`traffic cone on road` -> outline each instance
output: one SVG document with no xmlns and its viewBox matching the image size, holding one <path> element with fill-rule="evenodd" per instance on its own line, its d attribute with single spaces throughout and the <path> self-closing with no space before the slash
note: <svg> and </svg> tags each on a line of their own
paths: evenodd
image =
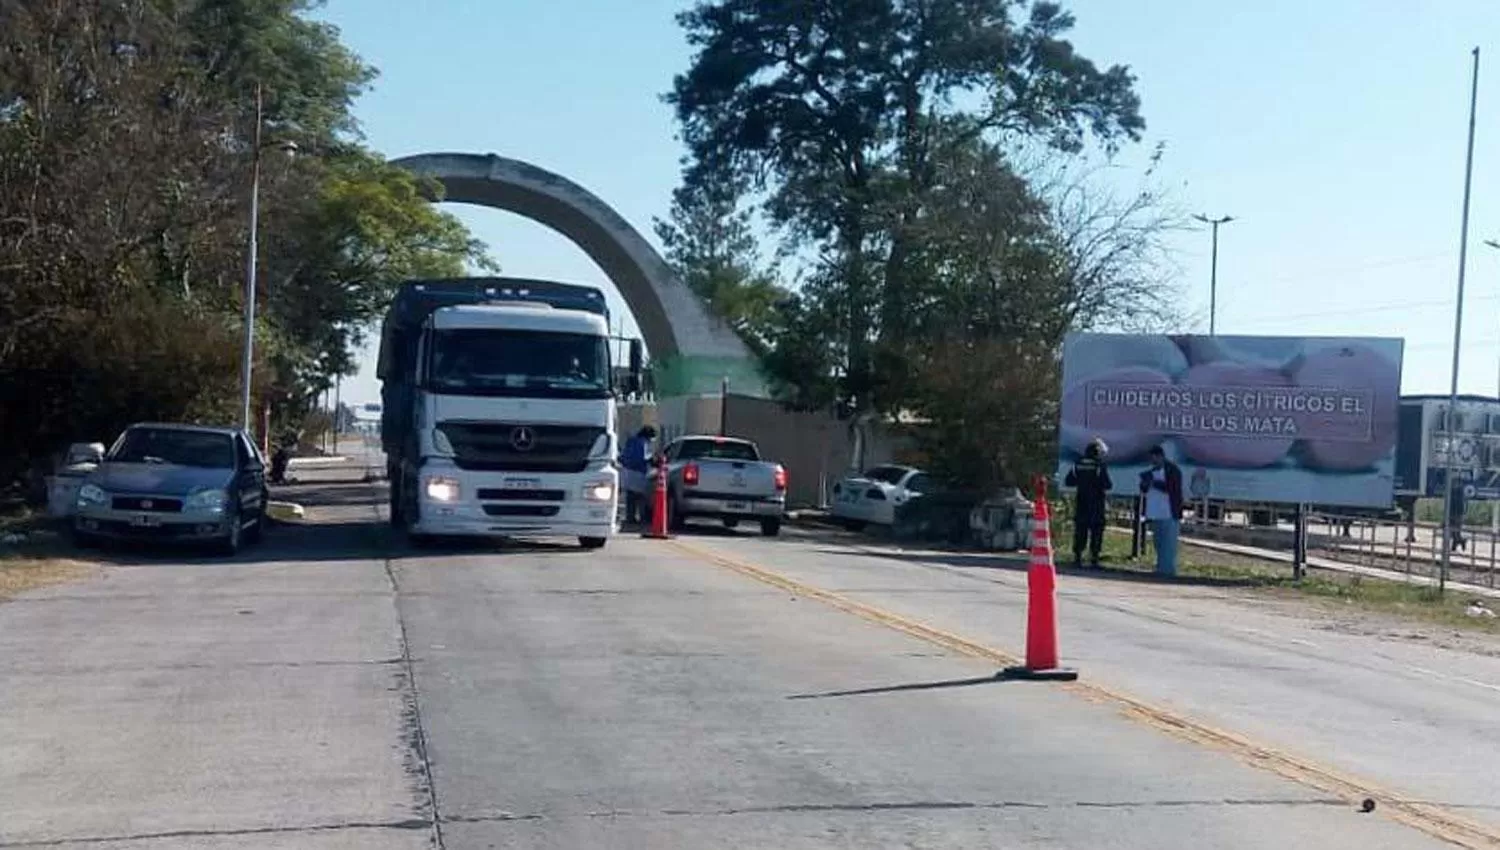
<svg viewBox="0 0 1500 850">
<path fill-rule="evenodd" d="M 1026 657 L 1024 665 L 1007 668 L 1000 673 L 1001 678 L 1036 680 L 1073 681 L 1079 677 L 1075 669 L 1058 667 L 1058 630 L 1056 616 L 1056 573 L 1050 534 L 1050 518 L 1046 494 L 1046 482 L 1040 476 L 1037 480 L 1030 566 L 1028 572 L 1028 604 Z"/>
<path fill-rule="evenodd" d="M 666 462 L 664 457 L 659 457 L 655 477 L 655 484 L 652 494 L 651 522 L 648 529 L 642 532 L 642 537 L 650 539 L 669 539 L 668 527 L 667 470 Z"/>
</svg>

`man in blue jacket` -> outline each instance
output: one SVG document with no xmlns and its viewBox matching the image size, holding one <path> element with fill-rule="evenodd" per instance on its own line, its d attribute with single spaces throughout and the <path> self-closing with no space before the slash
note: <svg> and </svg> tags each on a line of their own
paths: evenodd
<svg viewBox="0 0 1500 850">
<path fill-rule="evenodd" d="M 652 425 L 645 425 L 623 445 L 619 459 L 621 470 L 622 489 L 625 493 L 625 523 L 632 524 L 639 522 L 648 522 L 650 518 L 650 506 L 646 496 L 649 492 L 651 444 L 658 432 Z"/>
</svg>

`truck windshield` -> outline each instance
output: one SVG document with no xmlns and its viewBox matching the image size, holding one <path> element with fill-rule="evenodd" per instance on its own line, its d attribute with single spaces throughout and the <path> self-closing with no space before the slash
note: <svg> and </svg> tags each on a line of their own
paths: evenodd
<svg viewBox="0 0 1500 850">
<path fill-rule="evenodd" d="M 464 395 L 527 396 L 574 398 L 607 398 L 611 391 L 607 341 L 602 337 L 573 333 L 488 329 L 452 329 L 434 331 L 429 354 L 428 385 L 433 392 Z"/>
</svg>

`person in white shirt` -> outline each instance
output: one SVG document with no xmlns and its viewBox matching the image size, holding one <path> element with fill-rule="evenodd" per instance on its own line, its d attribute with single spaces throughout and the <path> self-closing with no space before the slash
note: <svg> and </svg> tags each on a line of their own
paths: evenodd
<svg viewBox="0 0 1500 850">
<path fill-rule="evenodd" d="M 1173 577 L 1177 574 L 1178 535 L 1183 506 L 1181 467 L 1167 459 L 1162 446 L 1156 446 L 1150 452 L 1151 467 L 1140 474 L 1140 490 L 1145 499 L 1144 516 L 1152 525 L 1152 538 L 1156 553 L 1156 571 L 1158 575 Z"/>
</svg>

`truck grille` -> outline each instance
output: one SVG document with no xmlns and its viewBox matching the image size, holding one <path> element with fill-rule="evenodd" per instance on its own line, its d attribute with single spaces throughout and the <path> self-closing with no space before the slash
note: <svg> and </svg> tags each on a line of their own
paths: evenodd
<svg viewBox="0 0 1500 850">
<path fill-rule="evenodd" d="M 519 423 L 442 423 L 438 427 L 453 447 L 455 464 L 461 469 L 484 471 L 576 473 L 586 469 L 592 447 L 605 430 L 601 427 Z"/>
<path fill-rule="evenodd" d="M 559 507 L 554 505 L 523 505 L 485 504 L 482 509 L 488 516 L 505 517 L 549 517 L 556 516 L 559 512 Z"/>
<path fill-rule="evenodd" d="M 482 501 L 544 502 L 552 501 L 559 502 L 566 500 L 566 492 L 562 490 L 541 489 L 487 488 L 477 490 L 477 498 Z"/>
</svg>

